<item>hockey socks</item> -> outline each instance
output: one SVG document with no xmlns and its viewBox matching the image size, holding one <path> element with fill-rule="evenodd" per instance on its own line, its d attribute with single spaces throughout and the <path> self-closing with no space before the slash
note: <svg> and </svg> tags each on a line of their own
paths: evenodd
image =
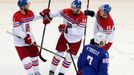
<svg viewBox="0 0 134 75">
<path fill-rule="evenodd" d="M 32 66 L 34 73 L 38 75 L 40 73 L 39 70 L 39 64 L 38 57 L 31 57 L 32 65 Z"/>
<path fill-rule="evenodd" d="M 70 67 L 71 61 L 70 53 L 67 52 L 65 57 L 67 58 L 65 59 L 64 60 L 60 69 L 60 72 L 59 73 L 65 74 L 68 68 Z"/>
<path fill-rule="evenodd" d="M 67 70 L 70 66 L 71 62 L 66 60 L 67 59 L 65 59 L 62 64 L 62 66 L 60 70 L 60 74 L 61 73 L 65 74 Z"/>
<path fill-rule="evenodd" d="M 55 74 L 54 73 L 61 59 L 61 57 L 55 55 L 52 60 L 52 62 L 49 73 L 51 73 L 49 75 Z M 57 54 L 62 55 L 60 56 L 64 56 L 64 52 L 58 52 L 57 50 Z M 52 74 L 52 72 L 53 72 L 53 73 Z"/>
<path fill-rule="evenodd" d="M 22 62 L 26 71 L 28 74 L 28 75 L 32 75 L 33 74 L 32 63 L 30 57 L 27 57 L 23 59 Z"/>
<path fill-rule="evenodd" d="M 71 63 L 70 61 L 64 60 L 62 64 L 63 67 L 65 68 L 69 68 L 69 67 Z"/>
<path fill-rule="evenodd" d="M 56 69 L 60 61 L 60 59 L 55 56 L 54 56 L 52 60 L 52 64 L 50 70 L 54 72 L 55 72 Z"/>
<path fill-rule="evenodd" d="M 33 75 L 33 74 L 37 75 L 41 75 L 39 71 L 39 64 L 38 57 L 34 57 L 30 58 L 31 57 L 27 57 L 23 59 L 22 62 L 26 71 L 28 75 Z"/>
</svg>

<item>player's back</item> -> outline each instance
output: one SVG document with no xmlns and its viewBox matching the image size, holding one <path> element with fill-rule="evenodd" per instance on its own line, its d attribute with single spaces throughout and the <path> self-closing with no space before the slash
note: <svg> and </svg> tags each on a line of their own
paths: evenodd
<svg viewBox="0 0 134 75">
<path fill-rule="evenodd" d="M 99 48 L 94 45 L 86 45 L 83 50 L 83 51 L 80 55 L 79 59 L 78 60 L 78 69 L 79 67 L 82 71 L 82 75 L 107 75 L 106 71 L 107 73 L 107 66 L 109 65 L 105 64 L 104 67 L 101 66 L 103 62 L 104 57 L 105 58 L 108 58 L 108 53 L 101 48 Z M 101 68 L 101 71 L 104 71 L 102 72 L 100 72 L 100 71 Z"/>
</svg>

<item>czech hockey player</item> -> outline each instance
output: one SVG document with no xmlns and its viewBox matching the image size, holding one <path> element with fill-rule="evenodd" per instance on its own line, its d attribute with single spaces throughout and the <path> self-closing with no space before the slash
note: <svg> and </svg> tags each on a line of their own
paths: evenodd
<svg viewBox="0 0 134 75">
<path fill-rule="evenodd" d="M 81 3 L 82 5 L 81 1 L 77 0 L 74 0 L 71 4 L 71 8 L 62 9 L 62 10 L 55 12 L 51 12 L 50 10 L 50 17 L 53 18 L 59 16 L 63 18 L 63 23 L 59 25 L 59 28 L 58 26 L 60 33 L 61 31 L 61 36 L 60 36 L 56 46 L 57 54 L 61 55 L 62 57 L 66 51 L 66 56 L 65 54 L 66 59 L 64 60 L 60 69 L 59 75 L 65 75 L 66 71 L 69 67 L 71 63 L 72 59 L 71 61 L 70 53 L 71 54 L 74 56 L 76 55 L 80 47 L 81 42 L 84 35 L 87 19 L 87 18 L 83 12 L 81 10 Z M 56 69 L 61 59 L 61 58 L 55 55 L 52 60 L 52 62 L 50 70 L 49 75 L 54 75 Z M 45 10 L 41 12 L 43 13 L 48 9 L 45 9 Z"/>
<path fill-rule="evenodd" d="M 20 10 L 14 13 L 13 20 L 13 33 L 18 36 L 22 38 L 24 39 L 22 39 L 15 37 L 14 38 L 15 47 L 22 62 L 26 71 L 27 71 L 28 75 L 41 75 L 39 71 L 39 65 L 38 58 L 39 52 L 37 46 L 33 45 L 33 43 L 35 44 L 36 42 L 33 35 L 31 30 L 32 22 L 32 21 L 36 21 L 35 20 L 43 18 L 43 22 L 46 24 L 48 24 L 51 20 L 50 21 L 51 17 L 50 19 L 45 19 L 44 21 L 45 16 L 49 16 L 50 15 L 46 13 L 45 12 L 43 16 L 41 13 L 37 15 L 34 15 L 33 11 L 29 9 L 30 4 L 29 3 L 27 0 L 20 0 L 18 1 L 18 5 L 20 9 Z M 48 11 L 49 13 L 49 10 Z"/>
<path fill-rule="evenodd" d="M 114 22 L 110 14 L 111 8 L 112 7 L 108 4 L 102 4 L 104 5 L 100 6 L 98 10 L 96 15 L 96 19 L 94 27 L 94 34 L 99 33 L 97 32 L 102 32 L 106 34 L 108 38 L 108 44 L 107 44 L 103 47 L 107 52 L 111 46 L 113 42 L 113 39 L 115 31 L 115 27 Z M 85 14 L 88 15 L 92 15 L 92 12 L 88 11 L 90 10 L 85 10 Z"/>
</svg>

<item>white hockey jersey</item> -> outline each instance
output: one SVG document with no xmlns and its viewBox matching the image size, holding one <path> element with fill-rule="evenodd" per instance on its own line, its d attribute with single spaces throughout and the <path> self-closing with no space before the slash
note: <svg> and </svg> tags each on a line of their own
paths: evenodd
<svg viewBox="0 0 134 75">
<path fill-rule="evenodd" d="M 26 13 L 28 14 L 23 14 L 19 11 L 16 12 L 13 17 L 13 33 L 21 37 L 21 38 L 25 38 L 27 33 L 28 34 L 31 36 L 32 40 L 32 42 L 35 42 L 35 39 L 33 35 L 31 29 L 32 31 L 32 26 L 31 28 L 32 24 L 32 21 L 42 18 L 40 15 L 36 15 L 35 17 L 34 13 L 30 10 Z M 15 46 L 28 46 L 28 44 L 25 44 L 24 40 L 20 39 L 16 37 L 14 37 L 14 42 Z"/>
<path fill-rule="evenodd" d="M 114 35 L 115 30 L 115 26 L 113 20 L 110 15 L 111 14 L 108 14 L 108 18 L 104 19 L 100 16 L 100 11 L 98 11 L 96 17 L 96 21 L 94 27 L 94 36 L 97 32 L 101 32 L 106 34 L 107 36 L 108 42 L 111 42 L 112 44 Z"/>
<path fill-rule="evenodd" d="M 74 16 L 73 13 L 73 11 L 69 8 L 65 9 L 52 13 L 51 11 L 50 15 L 52 18 L 58 16 L 59 16 L 63 18 L 63 24 L 67 25 L 70 24 L 72 25 L 72 28 L 68 28 L 68 33 L 64 33 L 64 37 L 66 38 L 69 43 L 75 43 L 81 40 L 84 34 L 85 29 L 87 22 L 87 18 L 81 11 L 78 15 Z"/>
</svg>

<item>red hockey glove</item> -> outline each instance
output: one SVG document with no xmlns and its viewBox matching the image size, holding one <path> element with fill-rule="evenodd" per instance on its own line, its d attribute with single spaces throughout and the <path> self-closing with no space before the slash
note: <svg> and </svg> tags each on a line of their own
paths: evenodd
<svg viewBox="0 0 134 75">
<path fill-rule="evenodd" d="M 47 25 L 48 24 L 50 23 L 52 19 L 49 14 L 50 13 L 50 9 L 45 9 L 41 12 L 40 13 L 40 14 L 43 18 L 43 24 Z"/>
<path fill-rule="evenodd" d="M 72 28 L 72 25 L 70 25 L 60 24 L 58 28 L 59 30 L 59 32 L 63 32 L 68 33 L 68 28 Z"/>
<path fill-rule="evenodd" d="M 40 11 L 40 15 L 43 17 L 45 17 L 47 13 L 48 15 L 50 11 L 50 9 L 44 9 L 41 13 Z"/>
<path fill-rule="evenodd" d="M 66 25 L 64 24 L 60 24 L 58 28 L 59 30 L 59 32 L 64 32 L 66 27 Z"/>
<path fill-rule="evenodd" d="M 82 74 L 81 70 L 78 70 L 77 75 L 82 75 Z"/>
<path fill-rule="evenodd" d="M 29 34 L 28 33 L 24 39 L 26 44 L 32 45 L 30 44 L 32 44 L 32 40 Z"/>
</svg>

